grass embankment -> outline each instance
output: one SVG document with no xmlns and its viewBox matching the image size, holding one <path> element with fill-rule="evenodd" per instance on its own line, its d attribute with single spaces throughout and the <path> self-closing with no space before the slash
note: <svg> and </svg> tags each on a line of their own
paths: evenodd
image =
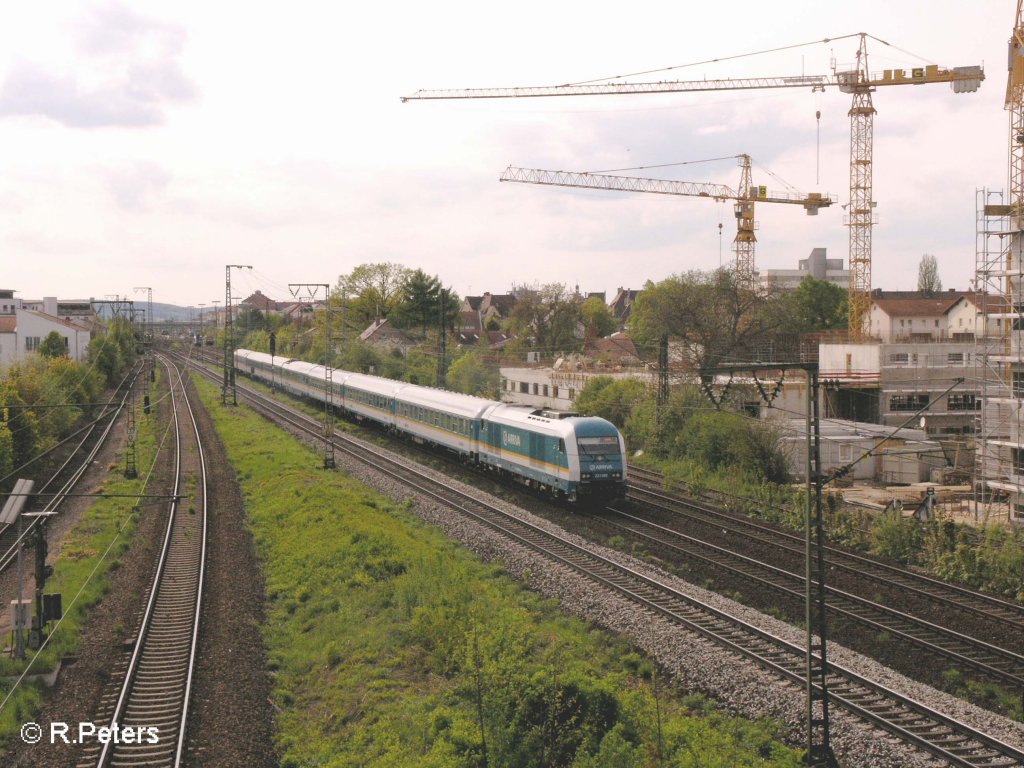
<svg viewBox="0 0 1024 768">
<path fill-rule="evenodd" d="M 42 652 L 27 651 L 27 662 L 3 656 L 0 661 L 0 701 L 7 700 L 0 711 L 0 748 L 6 747 L 17 735 L 22 724 L 32 719 L 39 710 L 45 690 L 41 684 L 28 679 L 20 683 L 8 699 L 16 678 L 30 665 L 29 676 L 52 671 L 61 658 L 77 654 L 80 635 L 90 611 L 110 589 L 109 574 L 120 566 L 120 557 L 130 545 L 139 517 L 132 513 L 138 502 L 131 498 L 100 498 L 93 503 L 63 540 L 59 554 L 50 560 L 54 567 L 53 576 L 46 581 L 45 592 L 62 594 L 64 615 Z M 124 477 L 124 456 L 119 452 L 117 463 L 109 465 L 106 479 L 85 491 L 130 496 L 145 493 L 144 484 L 162 435 L 157 420 L 158 409 L 170 406 L 158 402 L 150 415 L 144 417 L 140 406 L 137 418 L 136 455 L 138 478 L 129 480 Z M 25 550 L 23 561 L 26 575 L 32 575 L 34 566 L 33 547 Z M 33 598 L 34 592 L 26 589 L 25 598 Z M 5 646 L 11 642 L 9 633 L 4 639 Z"/>
<path fill-rule="evenodd" d="M 484 563 L 403 508 L 341 474 L 319 471 L 317 455 L 246 409 L 220 408 L 213 385 L 197 382 L 224 440 L 245 496 L 248 516 L 265 572 L 268 595 L 266 638 L 279 715 L 277 738 L 285 766 L 525 766 L 625 768 L 635 766 L 798 766 L 798 754 L 775 741 L 770 725 L 723 717 L 701 698 L 654 692 L 654 666 L 624 641 L 559 613 L 556 604 L 525 589 L 496 566 Z"/>
</svg>

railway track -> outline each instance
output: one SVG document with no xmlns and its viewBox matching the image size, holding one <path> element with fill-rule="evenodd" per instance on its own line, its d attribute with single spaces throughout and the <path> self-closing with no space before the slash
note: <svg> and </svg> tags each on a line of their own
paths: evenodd
<svg viewBox="0 0 1024 768">
<path fill-rule="evenodd" d="M 130 657 L 123 670 L 123 681 L 115 695 L 109 696 L 94 721 L 123 730 L 133 728 L 136 737 L 118 742 L 94 743 L 82 752 L 79 766 L 178 766 L 182 764 L 200 616 L 206 545 L 206 464 L 197 422 L 185 390 L 186 379 L 165 360 L 170 382 L 175 440 L 175 480 L 168 522 L 155 575 Z"/>
<path fill-rule="evenodd" d="M 60 447 L 70 447 L 69 454 L 44 482 L 40 483 L 34 491 L 35 496 L 49 499 L 39 511 L 52 514 L 58 510 L 69 494 L 73 492 L 105 443 L 119 415 L 123 412 L 129 397 L 129 389 L 134 386 L 140 371 L 137 367 L 128 373 L 119 384 L 114 394 L 103 407 L 101 414 L 63 440 Z M 16 524 L 0 526 L 0 573 L 16 562 L 18 549 L 33 535 L 41 517 L 32 517 L 20 532 Z"/>
<path fill-rule="evenodd" d="M 789 642 L 742 621 L 654 579 L 536 525 L 457 490 L 410 465 L 407 459 L 397 458 L 344 436 L 334 435 L 334 448 L 442 503 L 503 536 L 573 570 L 599 586 L 660 615 L 679 626 L 699 634 L 795 684 L 803 685 L 806 659 L 804 647 Z M 953 765 L 967 768 L 1024 766 L 1024 752 L 838 665 L 830 663 L 828 681 L 830 700 L 836 705 Z M 255 409 L 319 439 L 323 436 L 321 423 L 241 385 L 238 392 Z"/>
<path fill-rule="evenodd" d="M 962 667 L 971 669 L 991 680 L 1024 691 L 1024 656 L 1019 654 L 918 618 L 912 615 L 827 585 L 827 603 L 830 616 L 839 616 L 862 625 L 875 632 L 885 632 L 891 638 L 912 644 L 929 654 L 941 656 Z M 736 553 L 707 541 L 655 523 L 624 511 L 610 507 L 600 519 L 611 528 L 683 557 L 689 562 L 702 561 L 743 580 L 783 595 L 802 605 L 805 599 L 805 580 L 803 576 Z"/>
<path fill-rule="evenodd" d="M 839 571 L 923 598 L 943 608 L 953 607 L 959 611 L 971 614 L 997 626 L 1008 626 L 1024 631 L 1024 607 L 978 591 L 913 572 L 832 546 L 826 546 L 826 566 L 833 571 Z M 804 556 L 803 534 L 788 532 L 762 522 L 718 508 L 706 503 L 667 492 L 661 489 L 662 476 L 658 473 L 631 466 L 629 498 L 643 504 L 657 504 L 659 508 L 687 522 L 713 526 L 735 536 L 756 540 L 761 544 L 769 544 L 802 560 Z"/>
</svg>

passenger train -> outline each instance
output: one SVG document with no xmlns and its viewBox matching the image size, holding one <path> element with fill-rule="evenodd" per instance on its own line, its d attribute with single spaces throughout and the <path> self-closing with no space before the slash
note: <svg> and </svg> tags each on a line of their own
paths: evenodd
<svg viewBox="0 0 1024 768">
<path fill-rule="evenodd" d="M 453 451 L 472 463 L 571 501 L 601 501 L 624 496 L 626 485 L 625 441 L 614 425 L 604 419 L 540 410 L 334 368 L 331 378 L 331 400 L 334 406 L 359 419 L 370 420 L 420 441 Z M 235 369 L 241 373 L 275 385 L 296 395 L 324 402 L 326 395 L 326 371 L 323 366 L 247 350 L 235 351 Z"/>
</svg>

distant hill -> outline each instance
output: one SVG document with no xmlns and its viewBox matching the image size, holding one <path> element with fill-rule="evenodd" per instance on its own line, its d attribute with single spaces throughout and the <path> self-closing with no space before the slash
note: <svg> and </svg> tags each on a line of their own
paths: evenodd
<svg viewBox="0 0 1024 768">
<path fill-rule="evenodd" d="M 193 315 L 198 316 L 199 307 L 184 307 L 176 305 L 154 302 L 153 307 L 154 322 L 188 322 Z M 141 305 L 137 302 L 136 307 L 145 307 L 145 301 Z"/>
</svg>

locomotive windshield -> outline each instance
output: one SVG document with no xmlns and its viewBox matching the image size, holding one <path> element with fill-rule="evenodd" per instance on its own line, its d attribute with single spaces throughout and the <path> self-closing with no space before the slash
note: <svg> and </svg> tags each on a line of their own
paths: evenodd
<svg viewBox="0 0 1024 768">
<path fill-rule="evenodd" d="M 617 456 L 619 452 L 619 442 L 617 436 L 602 436 L 600 437 L 582 437 L 578 438 L 578 443 L 580 454 L 598 460 L 602 460 L 607 457 L 611 458 Z"/>
</svg>

